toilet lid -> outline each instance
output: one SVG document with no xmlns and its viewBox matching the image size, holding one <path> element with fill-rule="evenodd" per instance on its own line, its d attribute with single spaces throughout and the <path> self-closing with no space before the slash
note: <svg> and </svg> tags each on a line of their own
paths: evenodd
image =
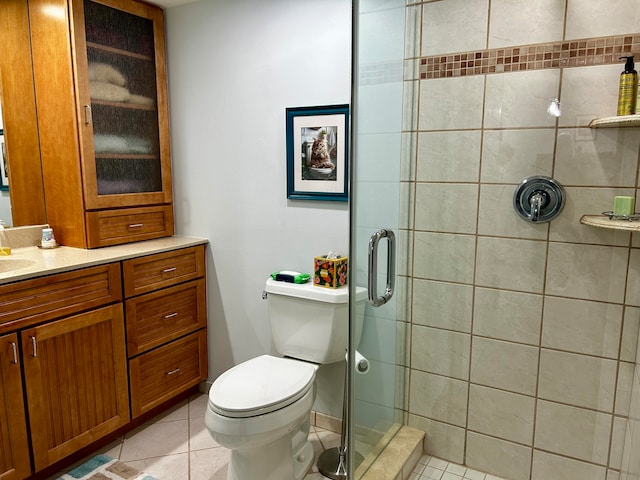
<svg viewBox="0 0 640 480">
<path fill-rule="evenodd" d="M 287 406 L 300 398 L 309 391 L 313 384 L 315 377 L 316 365 L 292 359 L 281 358 L 268 355 L 263 355 L 242 363 L 228 370 L 215 380 L 209 392 L 209 403 L 213 410 L 222 415 L 232 417 L 247 417 L 265 414 Z"/>
</svg>

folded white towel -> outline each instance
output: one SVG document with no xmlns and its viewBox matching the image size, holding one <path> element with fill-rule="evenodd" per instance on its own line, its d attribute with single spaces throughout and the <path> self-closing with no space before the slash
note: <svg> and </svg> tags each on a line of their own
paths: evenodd
<svg viewBox="0 0 640 480">
<path fill-rule="evenodd" d="M 155 105 L 155 101 L 153 98 L 135 94 L 131 94 L 128 100 L 129 104 L 130 103 L 147 106 L 151 106 Z"/>
<path fill-rule="evenodd" d="M 96 81 L 108 83 L 122 87 L 126 85 L 127 81 L 123 74 L 111 65 L 97 62 L 93 62 L 88 64 L 88 76 L 90 81 Z"/>
<path fill-rule="evenodd" d="M 144 138 L 137 137 L 131 136 L 126 136 L 125 141 L 127 146 L 127 150 L 129 153 L 142 154 L 152 154 L 153 150 L 152 144 L 148 139 Z"/>
<path fill-rule="evenodd" d="M 126 102 L 130 98 L 130 94 L 129 90 L 123 87 L 104 82 L 96 81 L 90 81 L 90 94 L 92 99 L 98 100 L 118 102 Z"/>
<path fill-rule="evenodd" d="M 109 153 L 114 154 L 153 154 L 153 147 L 150 141 L 144 138 L 132 136 L 123 136 L 104 134 L 94 134 L 94 151 L 98 154 L 105 154 Z"/>
<path fill-rule="evenodd" d="M 127 143 L 125 138 L 120 136 L 113 135 L 99 134 L 94 134 L 94 149 L 96 153 L 122 153 L 127 151 Z"/>
</svg>

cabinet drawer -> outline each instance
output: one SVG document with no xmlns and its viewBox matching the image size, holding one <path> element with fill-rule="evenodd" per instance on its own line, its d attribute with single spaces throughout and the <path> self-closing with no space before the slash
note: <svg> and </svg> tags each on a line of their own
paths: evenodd
<svg viewBox="0 0 640 480">
<path fill-rule="evenodd" d="M 171 204 L 152 207 L 86 212 L 87 230 L 87 239 L 88 247 L 92 248 L 126 243 L 174 235 L 174 230 L 173 212 Z"/>
<path fill-rule="evenodd" d="M 122 300 L 120 268 L 118 262 L 79 270 L 32 279 L 0 286 L 0 333 L 72 314 Z"/>
<path fill-rule="evenodd" d="M 207 359 L 206 330 L 201 330 L 168 344 L 143 354 L 129 361 L 131 401 L 132 416 L 136 417 L 207 378 Z"/>
<path fill-rule="evenodd" d="M 126 300 L 128 356 L 131 357 L 198 329 L 206 327 L 207 318 L 206 307 L 206 283 L 203 278 L 195 281 L 140 296 Z"/>
<path fill-rule="evenodd" d="M 187 281 L 196 279 L 205 275 L 204 246 L 197 246 L 133 259 L 123 262 L 124 291 L 127 298 L 170 286 Z"/>
</svg>

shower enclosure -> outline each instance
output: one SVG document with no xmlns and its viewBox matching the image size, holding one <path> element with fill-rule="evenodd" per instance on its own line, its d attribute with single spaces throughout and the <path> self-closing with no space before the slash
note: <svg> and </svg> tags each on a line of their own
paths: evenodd
<svg viewBox="0 0 640 480">
<path fill-rule="evenodd" d="M 403 159 L 411 157 L 406 150 L 412 144 L 403 134 L 403 95 L 410 95 L 403 81 L 405 46 L 406 5 L 404 0 L 362 0 L 354 2 L 354 50 L 353 77 L 355 82 L 352 100 L 352 150 L 357 171 L 351 190 L 351 209 L 352 281 L 359 285 L 368 285 L 371 301 L 366 305 L 363 335 L 359 345 L 352 345 L 352 352 L 356 349 L 370 361 L 370 370 L 365 374 L 352 374 L 350 451 L 358 453 L 353 457 L 351 478 L 358 478 L 354 471 L 363 472 L 375 458 L 375 452 L 380 451 L 404 423 L 405 355 L 407 308 L 407 290 L 406 273 L 408 254 L 406 227 L 407 218 L 400 213 L 408 211 L 410 198 L 401 181 L 406 174 Z M 385 290 L 390 290 L 389 282 L 393 282 L 393 296 L 389 291 L 385 299 Z M 377 271 L 371 271 L 370 259 L 377 265 Z"/>
<path fill-rule="evenodd" d="M 403 423 L 427 432 L 426 449 L 432 455 L 510 480 L 629 480 L 639 478 L 640 371 L 636 363 L 640 314 L 640 241 L 637 233 L 584 226 L 580 218 L 612 209 L 614 195 L 637 196 L 640 137 L 639 127 L 591 128 L 591 120 L 616 116 L 620 56 L 640 51 L 640 35 L 633 0 L 537 0 L 523 3 L 506 0 L 440 0 L 436 1 L 354 0 L 354 49 L 352 114 L 351 285 L 368 285 L 369 238 L 384 228 L 396 235 L 395 294 L 379 308 L 367 304 L 362 340 L 352 347 L 371 361 L 368 374 L 349 373 L 349 426 L 350 478 L 357 478 Z M 524 179 L 535 176 L 552 178 L 566 189 L 566 205 L 558 217 L 546 223 L 527 222 L 514 212 L 513 193 Z M 383 237 L 378 244 L 377 296 L 385 292 L 387 242 Z"/>
</svg>

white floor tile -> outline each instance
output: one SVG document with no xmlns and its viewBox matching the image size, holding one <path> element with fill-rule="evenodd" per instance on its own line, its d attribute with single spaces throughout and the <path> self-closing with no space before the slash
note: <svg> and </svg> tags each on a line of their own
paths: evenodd
<svg viewBox="0 0 640 480">
<path fill-rule="evenodd" d="M 229 451 L 215 442 L 210 436 L 204 424 L 204 415 L 208 399 L 207 394 L 196 394 L 188 399 L 120 438 L 91 455 L 102 453 L 121 460 L 134 468 L 154 476 L 160 480 L 226 480 Z M 423 455 L 419 460 L 409 480 L 504 480 L 428 455 Z M 316 458 L 326 449 L 340 445 L 340 434 L 312 427 L 310 438 Z M 318 472 L 315 461 L 312 468 L 303 480 L 330 480 Z"/>
<path fill-rule="evenodd" d="M 323 450 L 326 449 L 339 446 L 341 442 L 341 438 L 339 434 L 333 432 L 327 431 L 318 431 L 317 434 L 321 443 L 323 447 Z"/>
<path fill-rule="evenodd" d="M 462 477 L 458 475 L 448 472 L 445 471 L 442 476 L 441 479 L 442 480 L 462 480 Z"/>
<path fill-rule="evenodd" d="M 445 471 L 454 474 L 458 476 L 462 476 L 465 474 L 466 468 L 466 467 L 457 464 L 451 463 L 450 462 Z"/>
<path fill-rule="evenodd" d="M 178 404 L 153 418 L 149 421 L 144 424 L 146 425 L 155 424 L 165 422 L 175 421 L 182 420 L 187 420 L 189 417 L 189 409 L 188 400 L 184 400 Z"/>
<path fill-rule="evenodd" d="M 444 472 L 443 470 L 427 465 L 423 471 L 422 473 L 422 477 L 426 479 L 433 480 L 440 480 Z"/>
<path fill-rule="evenodd" d="M 189 447 L 188 424 L 187 419 L 182 421 L 162 422 L 143 426 L 128 433 L 125 437 L 120 458 L 123 461 L 141 460 L 149 458 L 188 452 Z"/>
<path fill-rule="evenodd" d="M 486 474 L 479 472 L 476 470 L 472 470 L 471 468 L 467 468 L 467 470 L 464 475 L 464 478 L 470 480 L 485 480 L 485 478 Z"/>
<path fill-rule="evenodd" d="M 182 453 L 180 454 L 169 455 L 133 461 L 125 461 L 126 464 L 138 470 L 162 480 L 189 480 L 189 453 Z"/>
<path fill-rule="evenodd" d="M 442 460 L 432 456 L 428 463 L 428 465 L 439 469 L 444 471 L 447 467 L 450 464 L 446 461 Z"/>
<path fill-rule="evenodd" d="M 304 480 L 331 480 L 319 473 L 312 473 L 307 475 L 304 478 Z"/>
<path fill-rule="evenodd" d="M 191 418 L 189 421 L 189 450 L 192 451 L 220 447 L 220 445 L 212 438 L 207 429 L 202 418 Z"/>
<path fill-rule="evenodd" d="M 190 480 L 227 480 L 227 467 L 229 459 L 229 451 L 224 448 L 221 447 L 195 451 L 190 452 Z"/>
<path fill-rule="evenodd" d="M 465 472 L 464 478 L 470 480 L 485 480 L 486 474 L 483 473 L 472 469 L 467 469 L 466 474 Z"/>
<path fill-rule="evenodd" d="M 190 397 L 189 402 L 189 418 L 203 418 L 205 413 L 208 402 L 208 396 L 204 394 L 197 394 Z"/>
</svg>

